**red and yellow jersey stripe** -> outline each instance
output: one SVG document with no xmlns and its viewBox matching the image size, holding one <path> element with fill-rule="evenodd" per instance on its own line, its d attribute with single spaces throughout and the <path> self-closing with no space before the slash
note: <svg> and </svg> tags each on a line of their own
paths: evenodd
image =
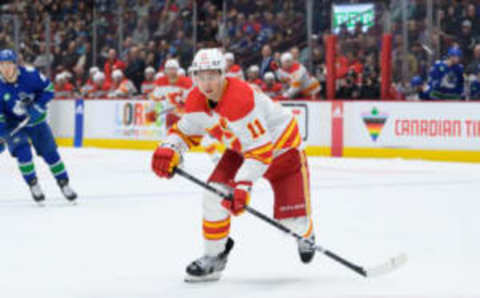
<svg viewBox="0 0 480 298">
<path fill-rule="evenodd" d="M 301 143 L 301 136 L 296 119 L 294 117 L 287 126 L 287 127 L 277 140 L 274 146 L 274 149 L 277 150 L 292 148 L 294 148 L 298 147 Z"/>
<path fill-rule="evenodd" d="M 170 134 L 174 134 L 178 135 L 187 145 L 189 149 L 190 148 L 200 145 L 200 144 L 202 137 L 203 136 L 198 136 L 192 135 L 194 136 L 189 136 L 183 133 L 178 127 L 177 123 L 173 124 L 168 133 Z"/>
<path fill-rule="evenodd" d="M 271 163 L 273 159 L 273 151 L 274 147 L 272 143 L 268 142 L 267 144 L 257 147 L 248 151 L 244 153 L 244 157 L 248 159 L 248 158 L 255 159 L 265 164 L 271 164 Z"/>
</svg>

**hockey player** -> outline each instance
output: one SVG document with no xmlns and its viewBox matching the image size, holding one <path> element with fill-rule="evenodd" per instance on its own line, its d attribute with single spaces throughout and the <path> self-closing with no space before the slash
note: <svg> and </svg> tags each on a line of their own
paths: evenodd
<svg viewBox="0 0 480 298">
<path fill-rule="evenodd" d="M 29 186 L 33 199 L 40 204 L 45 200 L 45 196 L 38 182 L 32 155 L 30 144 L 32 144 L 36 151 L 47 163 L 63 194 L 68 200 L 74 201 L 78 196 L 69 185 L 69 178 L 63 162 L 58 152 L 56 144 L 50 128 L 46 121 L 46 105 L 54 96 L 53 84 L 34 68 L 17 65 L 17 56 L 12 50 L 6 49 L 0 52 L 0 142 L 6 142 L 11 155 L 17 159 L 20 170 L 25 181 Z M 29 117 L 28 124 L 14 135 L 9 134 Z"/>
<path fill-rule="evenodd" d="M 108 94 L 111 90 L 111 83 L 107 81 L 106 80 L 104 73 L 100 71 L 97 71 L 93 77 L 93 88 L 87 93 L 86 97 L 89 98 L 97 99 L 102 98 L 106 98 Z"/>
<path fill-rule="evenodd" d="M 256 65 L 251 65 L 248 69 L 247 73 L 248 81 L 247 79 L 248 83 L 249 83 L 256 86 L 261 89 L 262 88 L 263 88 L 264 83 L 260 77 L 259 79 L 259 67 Z"/>
<path fill-rule="evenodd" d="M 92 66 L 89 70 L 89 77 L 87 81 L 81 88 L 81 92 L 82 96 L 86 96 L 93 90 L 94 86 L 94 77 L 96 73 L 100 71 L 98 67 L 94 66 Z"/>
<path fill-rule="evenodd" d="M 74 97 L 74 86 L 67 80 L 66 73 L 63 72 L 58 74 L 55 77 L 55 84 L 54 88 L 55 92 L 55 98 L 58 99 L 70 99 Z"/>
<path fill-rule="evenodd" d="M 411 86 L 415 93 L 414 95 L 409 97 L 406 99 L 413 100 L 427 100 L 431 99 L 430 94 L 431 90 L 429 85 L 425 82 L 424 82 L 423 78 L 417 75 L 412 78 L 411 82 Z"/>
<path fill-rule="evenodd" d="M 112 85 L 113 83 L 112 89 L 114 90 L 109 93 L 108 97 L 113 98 L 128 98 L 132 97 L 136 92 L 137 94 L 137 90 L 135 86 L 132 81 L 125 77 L 123 73 L 120 69 L 117 69 L 112 72 Z"/>
<path fill-rule="evenodd" d="M 271 72 L 267 72 L 264 76 L 264 84 L 262 88 L 262 91 L 268 96 L 273 99 L 276 99 L 281 97 L 282 93 L 282 86 L 280 83 L 276 82 L 274 74 Z"/>
<path fill-rule="evenodd" d="M 145 80 L 142 82 L 141 87 L 141 94 L 146 97 L 152 92 L 155 87 L 155 79 L 154 81 L 155 69 L 152 67 L 150 66 L 146 68 L 144 72 L 145 74 Z"/>
<path fill-rule="evenodd" d="M 191 88 L 193 84 L 190 78 L 185 76 L 179 75 L 178 71 L 180 67 L 178 61 L 174 59 L 168 59 L 165 64 L 165 76 L 160 77 L 155 81 L 156 87 L 150 95 L 149 98 L 156 101 L 167 100 L 169 107 L 175 107 L 175 111 L 166 115 L 167 127 L 169 127 L 175 123 L 179 118 L 183 110 L 184 101 L 187 91 Z"/>
<path fill-rule="evenodd" d="M 243 71 L 241 67 L 237 64 L 235 64 L 235 60 L 234 55 L 233 53 L 227 52 L 226 54 L 225 52 L 226 68 L 226 76 L 229 77 L 233 77 L 238 78 L 243 80 L 245 79 Z"/>
<path fill-rule="evenodd" d="M 309 174 L 305 152 L 302 148 L 300 132 L 295 119 L 291 113 L 245 82 L 236 78 L 225 77 L 225 60 L 219 49 L 202 49 L 195 55 L 192 66 L 196 85 L 186 100 L 185 113 L 176 125 L 169 130 L 169 135 L 154 152 L 152 160 L 152 169 L 161 178 L 172 178 L 175 168 L 180 164 L 184 152 L 200 143 L 203 135 L 209 135 L 226 145 L 227 149 L 207 181 L 216 187 L 232 194 L 232 200 L 222 199 L 208 192 L 204 193 L 203 210 L 203 231 L 205 250 L 204 256 L 192 262 L 186 269 L 187 273 L 186 281 L 196 281 L 217 280 L 224 269 L 234 242 L 229 236 L 230 226 L 230 214 L 240 215 L 249 202 L 252 185 L 262 176 L 270 182 L 274 192 L 274 217 L 305 237 L 314 240 L 313 226 L 310 215 L 309 184 Z M 304 241 L 298 241 L 298 249 L 302 262 L 307 263 L 312 260 L 315 250 Z"/>
<path fill-rule="evenodd" d="M 283 93 L 283 97 L 288 98 L 295 98 L 300 97 L 310 99 L 314 98 L 316 94 L 320 92 L 320 83 L 313 77 L 309 74 L 307 70 L 303 65 L 298 62 L 294 61 L 292 54 L 288 52 L 281 55 L 281 68 L 278 72 L 279 77 L 288 77 L 283 79 L 284 81 L 288 82 L 289 88 Z"/>
<path fill-rule="evenodd" d="M 448 50 L 446 61 L 437 61 L 431 68 L 429 74 L 429 85 L 431 89 L 430 95 L 432 99 L 460 99 L 464 97 L 464 77 L 463 79 L 464 68 L 460 61 L 462 54 L 461 50 L 457 47 L 453 47 Z"/>
</svg>

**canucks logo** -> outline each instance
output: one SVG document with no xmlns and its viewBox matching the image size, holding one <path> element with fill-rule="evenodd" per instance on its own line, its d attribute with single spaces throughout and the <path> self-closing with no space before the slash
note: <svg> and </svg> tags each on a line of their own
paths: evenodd
<svg viewBox="0 0 480 298">
<path fill-rule="evenodd" d="M 370 113 L 363 113 L 361 114 L 363 121 L 365 124 L 370 136 L 375 143 L 377 140 L 388 118 L 388 114 L 386 113 L 380 113 L 378 109 L 374 106 Z"/>
<path fill-rule="evenodd" d="M 4 101 L 9 101 L 11 97 L 12 96 L 8 93 L 5 93 L 3 97 Z"/>
</svg>

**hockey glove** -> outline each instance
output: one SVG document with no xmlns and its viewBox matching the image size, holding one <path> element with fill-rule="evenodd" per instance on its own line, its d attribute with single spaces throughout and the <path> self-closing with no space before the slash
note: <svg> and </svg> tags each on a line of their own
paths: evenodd
<svg viewBox="0 0 480 298">
<path fill-rule="evenodd" d="M 250 192 L 252 183 L 247 181 L 236 182 L 232 183 L 233 190 L 232 195 L 228 198 L 224 198 L 221 204 L 234 215 L 237 216 L 243 213 L 245 209 L 245 207 L 249 204 L 250 200 Z"/>
<path fill-rule="evenodd" d="M 174 174 L 174 169 L 179 165 L 181 161 L 181 157 L 179 153 L 171 146 L 164 144 L 166 145 L 159 146 L 154 153 L 152 159 L 152 169 L 159 177 L 164 178 L 172 178 Z"/>
<path fill-rule="evenodd" d="M 38 104 L 34 104 L 30 106 L 29 106 L 27 110 L 28 113 L 30 117 L 29 125 L 35 125 L 43 121 L 46 117 L 46 110 L 39 105 Z"/>
</svg>

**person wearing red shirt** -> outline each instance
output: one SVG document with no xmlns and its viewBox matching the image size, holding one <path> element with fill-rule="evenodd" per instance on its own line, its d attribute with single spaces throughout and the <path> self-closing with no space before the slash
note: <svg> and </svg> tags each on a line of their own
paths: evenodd
<svg viewBox="0 0 480 298">
<path fill-rule="evenodd" d="M 125 62 L 117 58 L 117 54 L 115 49 L 110 49 L 108 53 L 108 58 L 104 65 L 104 73 L 107 81 L 111 81 L 112 79 L 112 74 L 113 70 L 118 69 L 119 69 L 123 71 L 125 70 L 126 66 Z"/>
</svg>

